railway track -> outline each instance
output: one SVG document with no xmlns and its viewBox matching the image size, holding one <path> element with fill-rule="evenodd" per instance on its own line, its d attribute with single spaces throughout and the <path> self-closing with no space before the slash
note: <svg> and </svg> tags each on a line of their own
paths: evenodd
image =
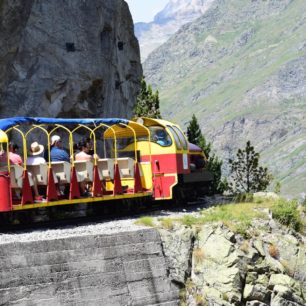
<svg viewBox="0 0 306 306">
<path fill-rule="evenodd" d="M 5 233 L 12 232 L 16 233 L 38 229 L 54 229 L 111 221 L 129 218 L 135 218 L 165 210 L 170 213 L 184 210 L 185 212 L 192 211 L 196 208 L 204 208 L 208 205 L 202 197 L 197 200 L 183 204 L 172 201 L 134 201 L 125 201 L 128 203 L 122 203 L 122 201 L 114 201 L 110 203 L 101 205 L 93 204 L 82 204 L 70 206 L 69 205 L 54 209 L 54 207 L 44 208 L 40 210 L 26 211 L 21 211 L 8 214 L 0 220 L 0 233 Z"/>
</svg>

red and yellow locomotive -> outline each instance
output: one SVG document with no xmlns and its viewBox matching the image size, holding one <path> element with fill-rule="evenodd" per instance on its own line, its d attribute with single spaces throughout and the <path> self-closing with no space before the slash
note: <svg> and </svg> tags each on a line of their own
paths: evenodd
<svg viewBox="0 0 306 306">
<path fill-rule="evenodd" d="M 2 156 L 0 167 L 0 212 L 15 211 L 62 205 L 99 202 L 97 206 L 106 201 L 146 197 L 150 197 L 154 200 L 173 199 L 175 188 L 195 185 L 195 183 L 206 184 L 213 179 L 209 172 L 204 169 L 205 157 L 203 153 L 198 147 L 190 145 L 181 129 L 175 124 L 164 120 L 148 118 L 140 118 L 133 120 L 128 120 L 115 118 L 101 119 L 64 119 L 17 117 L 0 120 L 0 148 Z M 80 133 L 85 134 L 93 141 L 93 160 L 79 161 L 75 159 L 74 145 Z M 34 165 L 27 164 L 27 157 L 32 137 L 39 137 L 40 141 L 45 143 L 47 155 L 46 162 Z M 71 161 L 53 161 L 50 153 L 52 145 L 51 140 L 55 134 L 60 134 L 66 143 L 66 148 Z M 12 137 L 19 137 L 23 164 L 21 165 L 12 164 L 9 157 L 9 142 Z M 90 187 L 90 193 L 83 197 L 80 192 L 80 186 L 83 182 Z M 43 196 L 41 200 L 35 200 L 32 185 L 36 185 Z"/>
</svg>

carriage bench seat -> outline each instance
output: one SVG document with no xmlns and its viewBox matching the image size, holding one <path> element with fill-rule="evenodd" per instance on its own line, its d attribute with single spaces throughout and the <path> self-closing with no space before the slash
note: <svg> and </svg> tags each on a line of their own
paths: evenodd
<svg viewBox="0 0 306 306">
<path fill-rule="evenodd" d="M 93 181 L 93 163 L 90 161 L 75 161 L 74 164 L 77 176 L 77 181 L 80 182 L 87 181 L 85 182 L 92 181 Z"/>
<path fill-rule="evenodd" d="M 22 166 L 18 165 L 10 165 L 10 177 L 11 187 L 14 188 L 22 188 L 23 186 L 23 175 L 24 169 Z M 28 175 L 30 186 L 33 186 L 34 184 L 32 177 L 32 176 L 29 172 Z"/>
<path fill-rule="evenodd" d="M 48 183 L 48 165 L 47 163 L 43 163 L 43 164 L 32 165 L 28 165 L 27 167 L 28 171 L 32 174 L 33 178 L 36 179 L 37 185 L 47 185 Z M 54 181 L 57 182 L 57 180 Z"/>
<path fill-rule="evenodd" d="M 71 164 L 65 161 L 59 161 L 57 162 L 51 162 L 51 166 L 53 171 L 54 180 L 61 184 L 63 184 L 70 183 L 71 177 Z"/>
<path fill-rule="evenodd" d="M 118 158 L 117 161 L 120 173 L 121 178 L 134 178 L 134 159 L 133 159 L 129 157 L 124 157 L 126 158 Z"/>
<path fill-rule="evenodd" d="M 97 162 L 98 170 L 100 179 L 102 180 L 107 179 L 114 179 L 114 160 L 109 158 L 105 158 L 103 159 L 99 159 Z"/>
</svg>

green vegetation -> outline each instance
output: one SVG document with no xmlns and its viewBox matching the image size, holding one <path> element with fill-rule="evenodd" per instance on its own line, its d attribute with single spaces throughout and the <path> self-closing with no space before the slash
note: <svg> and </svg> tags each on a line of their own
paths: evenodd
<svg viewBox="0 0 306 306">
<path fill-rule="evenodd" d="M 254 219 L 269 220 L 268 210 L 272 211 L 272 216 L 282 224 L 291 228 L 297 231 L 304 232 L 306 225 L 306 219 L 301 217 L 301 212 L 305 210 L 305 203 L 299 206 L 297 200 L 286 200 L 282 198 L 276 199 L 255 197 L 257 198 L 247 197 L 248 202 L 244 202 L 224 204 L 201 210 L 200 213 L 192 214 L 187 214 L 179 218 L 160 218 L 156 220 L 152 217 L 147 216 L 139 218 L 135 223 L 135 224 L 153 227 L 160 227 L 169 230 L 173 230 L 176 224 L 180 224 L 194 229 L 196 234 L 203 224 L 221 222 L 234 232 L 240 234 L 247 239 L 258 235 L 258 231 L 251 226 Z"/>
<path fill-rule="evenodd" d="M 141 81 L 141 90 L 137 97 L 137 101 L 134 109 L 134 113 L 136 117 L 143 117 L 141 116 L 152 118 L 161 118 L 159 103 L 159 94 L 158 90 L 154 93 L 153 93 L 151 85 L 147 85 L 145 80 L 144 77 Z"/>
<path fill-rule="evenodd" d="M 271 181 L 272 177 L 267 168 L 260 166 L 259 163 L 260 153 L 255 152 L 254 148 L 248 140 L 245 149 L 238 149 L 235 160 L 229 159 L 230 170 L 229 189 L 234 194 L 248 193 L 247 194 L 266 190 Z"/>
<path fill-rule="evenodd" d="M 277 204 L 278 205 L 273 206 L 272 209 L 273 218 L 277 219 L 280 223 L 287 226 L 292 228 L 297 231 L 299 231 L 302 229 L 303 225 L 299 210 L 298 209 L 298 204 L 296 200 L 289 201 L 283 200 L 279 200 Z"/>
<path fill-rule="evenodd" d="M 192 118 L 187 128 L 187 134 L 188 140 L 190 143 L 198 145 L 204 152 L 205 155 L 207 159 L 209 158 L 211 150 L 211 143 L 207 143 L 205 138 L 202 133 L 197 119 L 195 115 L 193 113 Z"/>
<path fill-rule="evenodd" d="M 221 159 L 216 156 L 216 154 L 210 154 L 211 152 L 212 144 L 209 142 L 207 142 L 201 131 L 200 127 L 197 120 L 196 116 L 193 114 L 190 122 L 187 128 L 187 133 L 188 141 L 199 146 L 203 151 L 207 160 L 206 168 L 213 174 L 213 181 L 211 185 L 211 193 L 214 194 L 219 193 L 223 193 L 227 185 L 227 181 L 222 179 L 222 172 L 221 168 L 223 163 Z"/>
<path fill-rule="evenodd" d="M 154 220 L 153 218 L 148 216 L 146 216 L 139 218 L 135 223 L 135 224 L 140 225 L 142 225 L 150 227 L 154 227 Z"/>
<path fill-rule="evenodd" d="M 160 224 L 162 228 L 164 228 L 168 230 L 172 230 L 174 227 L 174 220 L 170 218 L 163 218 L 159 219 Z"/>
<path fill-rule="evenodd" d="M 254 219 L 266 219 L 269 217 L 261 210 L 273 206 L 273 202 L 267 201 L 263 203 L 238 203 L 226 204 L 213 207 L 209 209 L 203 209 L 199 215 L 186 215 L 174 221 L 179 222 L 183 225 L 189 227 L 196 227 L 207 223 L 216 222 L 223 222 L 227 226 L 233 231 L 240 234 L 246 238 L 250 237 L 248 231 L 251 225 L 251 221 Z"/>
</svg>

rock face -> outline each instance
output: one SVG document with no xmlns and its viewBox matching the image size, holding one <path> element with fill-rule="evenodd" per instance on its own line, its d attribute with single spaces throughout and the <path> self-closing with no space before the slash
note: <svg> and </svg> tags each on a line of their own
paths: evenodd
<svg viewBox="0 0 306 306">
<path fill-rule="evenodd" d="M 214 0 L 170 0 L 163 10 L 157 14 L 152 22 L 148 23 L 139 22 L 135 24 L 135 34 L 139 40 L 142 60 L 144 61 L 151 52 L 158 47 L 174 34 L 181 26 L 196 19 L 206 11 Z"/>
<path fill-rule="evenodd" d="M 306 251 L 302 236 L 282 227 L 273 221 L 258 221 L 254 220 L 248 233 L 249 239 L 244 238 L 239 234 L 233 232 L 221 223 L 207 224 L 195 229 L 192 236 L 190 234 L 191 230 L 187 228 L 179 228 L 181 239 L 177 238 L 178 230 L 168 231 L 160 230 L 167 262 L 172 263 L 172 270 L 180 271 L 179 275 L 185 275 L 186 291 L 185 301 L 187 306 L 206 305 L 221 305 L 225 306 L 234 305 L 251 305 L 256 306 L 275 305 L 305 305 L 306 297 L 306 276 L 305 261 Z M 170 273 L 170 277 L 176 282 L 180 282 L 180 278 L 175 274 Z M 180 256 L 175 251 L 167 252 L 175 249 L 180 245 L 182 252 Z M 190 242 L 186 241 L 186 237 L 191 237 Z M 183 264 L 189 261 L 189 267 Z"/>
<path fill-rule="evenodd" d="M 173 306 L 178 304 L 179 291 L 167 275 L 167 268 L 161 246 L 160 235 L 154 230 L 141 230 L 107 235 L 93 235 L 40 241 L 0 244 L 0 255 L 1 259 L 0 268 L 1 277 L 0 288 L 0 305 L 106 305 L 118 306 L 125 305 L 138 306 L 148 305 Z"/>
<path fill-rule="evenodd" d="M 138 43 L 133 32 L 133 22 L 127 5 L 123 0 L 69 1 L 44 1 L 0 0 L 0 107 L 1 117 L 22 115 L 57 117 L 130 117 L 132 113 L 132 108 L 135 102 L 142 72 Z"/>
<path fill-rule="evenodd" d="M 178 121 L 185 129 L 193 114 L 196 114 L 204 134 L 225 162 L 250 140 L 257 151 L 261 152 L 262 161 L 273 171 L 273 176 L 281 182 L 283 194 L 295 196 L 304 191 L 306 171 L 305 164 L 305 152 L 306 148 L 305 135 L 306 62 L 305 18 L 306 2 L 301 0 L 234 1 L 215 0 L 204 14 L 194 21 L 181 27 L 167 42 L 151 53 L 144 63 L 144 74 L 148 83 L 152 84 L 154 88 L 159 90 L 162 115 L 170 120 Z"/>
</svg>

